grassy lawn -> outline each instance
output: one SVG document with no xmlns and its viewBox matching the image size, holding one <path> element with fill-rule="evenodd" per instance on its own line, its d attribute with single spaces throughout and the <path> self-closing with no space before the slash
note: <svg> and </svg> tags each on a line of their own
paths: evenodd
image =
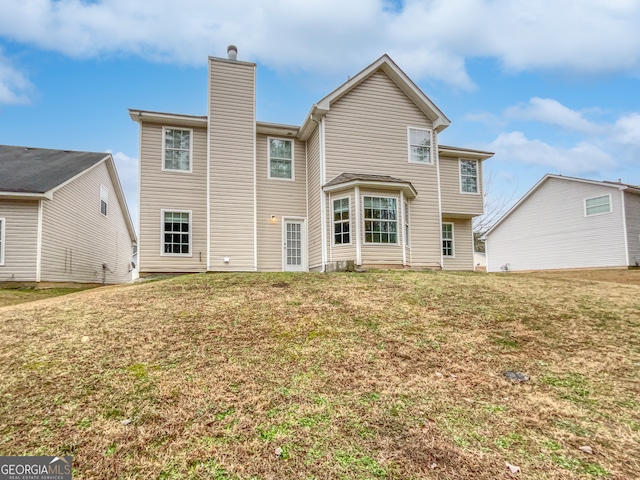
<svg viewBox="0 0 640 480">
<path fill-rule="evenodd" d="M 74 455 L 74 478 L 205 479 L 522 479 L 640 478 L 640 285 L 524 275 L 501 275 L 416 272 L 372 272 L 365 274 L 229 274 L 194 275 L 108 289 L 3 309 L 0 316 L 0 455 Z M 521 371 L 532 377 L 527 383 L 513 384 L 502 377 L 505 370 Z M 521 474 L 509 474 L 504 462 L 521 467 Z M 593 455 L 578 449 L 590 445 Z"/>
<path fill-rule="evenodd" d="M 90 287 L 51 288 L 38 289 L 32 288 L 18 288 L 0 287 L 0 307 L 35 301 L 41 299 L 50 298 L 80 291 Z"/>
</svg>

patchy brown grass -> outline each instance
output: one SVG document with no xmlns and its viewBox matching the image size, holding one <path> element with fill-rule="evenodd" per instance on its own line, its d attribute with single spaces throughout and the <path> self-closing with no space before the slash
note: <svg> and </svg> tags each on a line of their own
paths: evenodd
<svg viewBox="0 0 640 480">
<path fill-rule="evenodd" d="M 46 288 L 18 287 L 6 286 L 0 286 L 0 308 L 7 306 L 30 302 L 38 300 L 45 299 L 82 291 L 88 288 L 95 288 L 93 287 L 58 287 Z"/>
<path fill-rule="evenodd" d="M 640 269 L 586 269 L 568 270 L 546 271 L 533 272 L 522 274 L 540 278 L 561 279 L 572 280 L 578 280 L 596 282 L 600 282 L 617 283 L 631 285 L 640 285 Z"/>
<path fill-rule="evenodd" d="M 515 476 L 529 479 L 640 478 L 640 286 L 509 275 L 415 272 L 378 272 L 363 274 L 220 274 L 186 276 L 152 283 L 97 290 L 0 311 L 0 455 L 74 455 L 74 478 L 241 479 L 485 479 L 510 478 L 504 462 L 520 466 L 523 473 Z M 532 377 L 526 384 L 511 384 L 502 377 L 504 370 L 521 370 Z M 593 456 L 577 449 L 585 444 L 593 447 Z"/>
</svg>

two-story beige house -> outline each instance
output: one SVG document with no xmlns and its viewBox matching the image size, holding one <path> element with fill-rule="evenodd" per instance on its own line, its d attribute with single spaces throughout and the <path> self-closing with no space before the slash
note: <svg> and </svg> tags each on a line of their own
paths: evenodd
<svg viewBox="0 0 640 480">
<path fill-rule="evenodd" d="M 139 263 L 141 272 L 263 271 L 328 271 L 339 262 L 353 260 L 357 266 L 462 270 L 474 270 L 472 218 L 483 213 L 482 164 L 493 153 L 440 145 L 437 137 L 451 122 L 386 54 L 312 106 L 300 127 L 256 121 L 256 64 L 237 60 L 235 47 L 229 47 L 229 59 L 209 58 L 208 115 L 198 116 L 130 110 L 130 117 L 140 125 L 140 208 Z"/>
</svg>

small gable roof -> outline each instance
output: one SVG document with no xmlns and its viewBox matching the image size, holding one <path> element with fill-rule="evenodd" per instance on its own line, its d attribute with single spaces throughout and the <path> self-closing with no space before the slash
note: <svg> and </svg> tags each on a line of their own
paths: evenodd
<svg viewBox="0 0 640 480">
<path fill-rule="evenodd" d="M 417 192 L 413 186 L 409 181 L 384 175 L 380 175 L 353 173 L 341 173 L 326 183 L 322 188 L 326 191 L 337 191 L 357 185 L 361 185 L 386 189 L 403 190 L 409 198 L 416 198 Z"/>
<path fill-rule="evenodd" d="M 0 145 L 0 192 L 26 193 L 43 194 L 62 184 L 107 158 L 110 154 L 104 153 L 83 152 Z"/>
<path fill-rule="evenodd" d="M 635 186 L 618 182 L 592 180 L 574 177 L 550 174 L 546 174 L 519 200 L 483 235 L 486 237 L 493 231 L 516 210 L 546 182 L 551 179 L 556 179 L 595 185 L 614 188 L 621 190 L 627 190 L 631 193 L 640 194 L 640 186 Z"/>
<path fill-rule="evenodd" d="M 395 63 L 388 55 L 384 54 L 377 60 L 344 83 L 332 92 L 313 105 L 310 112 L 300 130 L 300 136 L 304 141 L 313 130 L 314 124 L 312 117 L 325 115 L 330 109 L 332 103 L 338 100 L 355 88 L 379 70 L 383 71 L 415 104 L 433 123 L 434 130 L 440 132 L 450 125 L 450 121 L 446 116 L 430 99 Z"/>
</svg>

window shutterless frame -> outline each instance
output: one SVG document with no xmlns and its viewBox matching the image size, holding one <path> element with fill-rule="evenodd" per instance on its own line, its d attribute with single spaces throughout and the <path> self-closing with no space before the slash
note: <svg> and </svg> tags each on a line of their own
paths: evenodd
<svg viewBox="0 0 640 480">
<path fill-rule="evenodd" d="M 295 167 L 294 156 L 295 144 L 293 140 L 289 139 L 273 137 L 267 137 L 267 175 L 269 179 L 295 181 Z"/>
<path fill-rule="evenodd" d="M 193 169 L 193 129 L 164 126 L 162 129 L 162 163 L 161 167 L 162 171 L 182 173 L 192 173 Z M 183 155 L 187 155 L 188 168 L 172 168 L 166 164 L 180 162 Z M 173 137 L 173 132 L 177 133 Z"/>
<path fill-rule="evenodd" d="M 107 216 L 108 206 L 108 192 L 107 188 L 103 185 L 101 185 L 100 188 L 100 211 L 102 215 Z"/>
<path fill-rule="evenodd" d="M 587 217 L 605 214 L 612 213 L 612 198 L 610 194 L 595 197 L 584 199 L 584 213 L 585 217 Z"/>
<path fill-rule="evenodd" d="M 192 210 L 162 209 L 160 220 L 160 256 L 171 256 L 192 257 L 192 240 L 193 236 L 192 227 Z M 186 254 L 183 250 L 187 250 Z"/>
<path fill-rule="evenodd" d="M 332 198 L 332 206 L 333 220 L 332 218 L 333 230 L 332 241 L 334 246 L 352 245 L 352 236 L 351 207 L 350 196 L 345 197 Z"/>
<path fill-rule="evenodd" d="M 364 244 L 373 245 L 379 244 L 394 245 L 399 245 L 399 238 L 398 199 L 395 197 L 387 197 L 371 196 L 367 195 L 362 197 L 363 226 Z"/>
<path fill-rule="evenodd" d="M 408 163 L 413 163 L 427 165 L 433 165 L 433 151 L 431 139 L 432 130 L 428 129 L 408 126 L 407 131 L 408 159 Z"/>
<path fill-rule="evenodd" d="M 452 222 L 442 222 L 442 251 L 443 257 L 451 258 L 455 258 L 455 254 L 454 225 Z"/>
<path fill-rule="evenodd" d="M 459 159 L 459 171 L 460 193 L 463 194 L 469 194 L 476 195 L 480 194 L 479 173 L 479 164 L 478 160 L 466 159 Z"/>
</svg>

